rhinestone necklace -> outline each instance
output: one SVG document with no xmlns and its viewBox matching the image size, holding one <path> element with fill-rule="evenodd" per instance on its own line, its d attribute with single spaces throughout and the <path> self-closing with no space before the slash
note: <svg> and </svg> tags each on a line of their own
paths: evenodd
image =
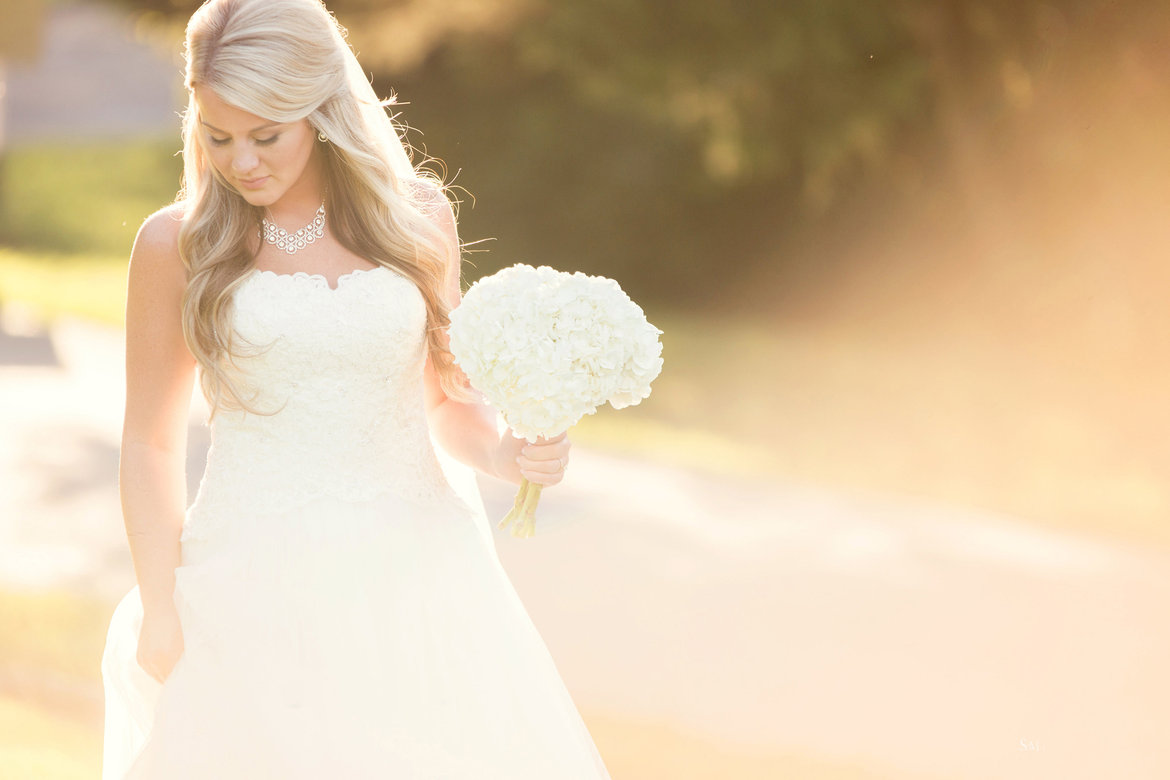
<svg viewBox="0 0 1170 780">
<path fill-rule="evenodd" d="M 265 217 L 261 220 L 262 230 L 257 233 L 265 241 L 290 255 L 294 254 L 308 245 L 323 237 L 326 220 L 325 204 L 323 202 L 310 223 L 305 227 L 291 233 L 277 226 Z"/>
</svg>

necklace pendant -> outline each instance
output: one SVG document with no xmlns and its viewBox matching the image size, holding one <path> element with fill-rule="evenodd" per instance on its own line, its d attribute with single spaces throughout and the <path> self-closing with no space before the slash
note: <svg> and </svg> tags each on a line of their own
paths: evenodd
<svg viewBox="0 0 1170 780">
<path fill-rule="evenodd" d="M 323 202 L 310 224 L 292 233 L 277 226 L 265 217 L 261 221 L 261 230 L 259 234 L 264 241 L 291 255 L 323 237 L 326 220 L 325 204 Z"/>
</svg>

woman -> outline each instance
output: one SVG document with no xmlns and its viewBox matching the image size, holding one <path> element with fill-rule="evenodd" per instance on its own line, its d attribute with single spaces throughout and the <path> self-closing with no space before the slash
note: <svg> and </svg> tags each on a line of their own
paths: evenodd
<svg viewBox="0 0 1170 780">
<path fill-rule="evenodd" d="M 103 663 L 106 697 L 105 780 L 265 778 L 595 779 L 609 777 L 546 649 L 500 566 L 475 489 L 456 492 L 430 439 L 467 466 L 508 481 L 560 482 L 570 447 L 564 436 L 528 445 L 496 427 L 495 416 L 465 384 L 444 344 L 447 314 L 459 301 L 459 247 L 452 210 L 438 185 L 413 169 L 397 133 L 330 14 L 315 0 L 209 0 L 188 24 L 183 189 L 177 202 L 144 222 L 131 253 L 127 307 L 127 402 L 121 465 L 123 510 L 138 584 L 120 603 L 111 621 Z M 212 444 L 198 496 L 184 514 L 184 458 L 188 403 L 196 373 L 212 409 Z"/>
</svg>

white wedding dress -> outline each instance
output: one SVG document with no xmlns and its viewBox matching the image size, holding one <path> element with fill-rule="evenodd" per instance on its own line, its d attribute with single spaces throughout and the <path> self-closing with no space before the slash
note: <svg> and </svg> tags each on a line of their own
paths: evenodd
<svg viewBox="0 0 1170 780">
<path fill-rule="evenodd" d="M 186 648 L 164 685 L 145 674 L 135 660 L 142 609 L 137 586 L 121 600 L 111 620 L 102 665 L 106 702 L 103 780 L 363 780 L 605 780 L 609 775 L 559 673 L 500 564 L 475 486 L 457 492 L 432 445 L 423 406 L 425 302 L 415 285 L 390 269 L 379 268 L 345 274 L 332 289 L 323 276 L 251 271 L 233 296 L 233 327 L 255 347 L 236 361 L 266 415 L 223 410 L 214 418 L 207 468 L 181 535 L 182 561 L 176 572 L 175 596 Z"/>
</svg>

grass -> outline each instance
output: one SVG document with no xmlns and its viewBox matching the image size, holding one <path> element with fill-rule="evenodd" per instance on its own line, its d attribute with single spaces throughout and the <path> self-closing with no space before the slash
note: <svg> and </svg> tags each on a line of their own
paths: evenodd
<svg viewBox="0 0 1170 780">
<path fill-rule="evenodd" d="M 18 302 L 34 309 L 42 318 L 49 319 L 64 315 L 79 317 L 111 325 L 123 325 L 127 258 L 113 255 L 67 255 L 41 252 L 31 253 L 0 247 L 0 302 Z"/>
<path fill-rule="evenodd" d="M 179 186 L 181 166 L 175 141 L 150 138 L 81 143 L 19 144 L 6 152 L 0 172 L 0 244 L 68 254 L 126 256 L 141 221 L 163 204 L 172 200 Z"/>
<path fill-rule="evenodd" d="M 0 778 L 35 778 L 39 780 L 91 780 L 100 774 L 101 756 L 101 730 L 91 724 L 81 723 L 32 701 L 11 698 L 0 694 Z"/>
<path fill-rule="evenodd" d="M 111 324 L 122 324 L 126 264 L 136 231 L 144 218 L 174 197 L 179 181 L 181 165 L 172 139 L 145 138 L 69 143 L 25 143 L 8 148 L 0 159 L 0 303 L 18 301 L 33 305 L 45 318 L 68 314 Z"/>
<path fill-rule="evenodd" d="M 0 661 L 10 687 L 15 676 L 25 672 L 86 685 L 100 682 L 100 656 L 113 606 L 67 593 L 6 591 L 0 590 Z"/>
<path fill-rule="evenodd" d="M 100 660 L 112 607 L 101 602 L 65 593 L 0 591 L 0 777 L 46 780 L 67 780 L 96 777 L 100 772 L 102 714 Z"/>
</svg>

